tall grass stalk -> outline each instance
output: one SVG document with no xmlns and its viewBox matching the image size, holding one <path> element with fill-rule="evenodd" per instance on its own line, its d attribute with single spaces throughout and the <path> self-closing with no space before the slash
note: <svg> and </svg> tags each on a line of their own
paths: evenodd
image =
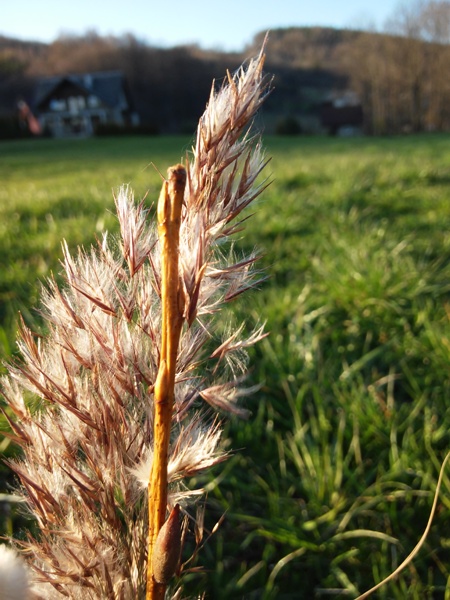
<svg viewBox="0 0 450 600">
<path fill-rule="evenodd" d="M 267 185 L 258 178 L 266 162 L 259 141 L 249 132 L 252 121 L 268 90 L 263 73 L 264 52 L 227 79 L 219 92 L 213 88 L 206 110 L 199 123 L 192 159 L 170 168 L 157 207 L 158 232 L 143 201 L 136 205 L 130 190 L 123 186 L 116 199 L 121 238 L 111 241 L 107 235 L 89 252 L 80 249 L 75 258 L 65 244 L 63 267 L 66 285 L 61 287 L 52 279 L 44 292 L 42 313 L 48 329 L 43 337 L 22 324 L 18 342 L 22 358 L 9 366 L 1 388 L 14 417 L 6 413 L 14 441 L 22 447 L 24 457 L 10 462 L 22 485 L 21 492 L 36 521 L 38 533 L 19 541 L 31 570 L 31 595 L 37 599 L 158 599 L 177 592 L 171 580 L 175 571 L 182 573 L 180 512 L 190 517 L 191 506 L 203 490 L 189 488 L 189 478 L 228 458 L 220 446 L 221 424 L 215 412 L 245 414 L 237 400 L 252 390 L 242 389 L 247 349 L 265 335 L 260 325 L 243 340 L 241 327 L 221 333 L 215 324 L 220 309 L 258 282 L 254 270 L 255 254 L 236 258 L 229 238 L 242 226 L 242 212 Z"/>
</svg>

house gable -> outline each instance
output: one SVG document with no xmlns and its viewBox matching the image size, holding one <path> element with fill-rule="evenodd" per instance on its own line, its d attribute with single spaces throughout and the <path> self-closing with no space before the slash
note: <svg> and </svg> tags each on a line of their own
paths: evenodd
<svg viewBox="0 0 450 600">
<path fill-rule="evenodd" d="M 44 128 L 56 137 L 72 135 L 91 135 L 100 124 L 113 124 L 117 126 L 123 126 L 132 118 L 129 99 L 125 87 L 125 82 L 121 73 L 115 72 L 101 72 L 48 78 L 40 81 L 37 89 L 35 107 L 36 112 Z"/>
</svg>

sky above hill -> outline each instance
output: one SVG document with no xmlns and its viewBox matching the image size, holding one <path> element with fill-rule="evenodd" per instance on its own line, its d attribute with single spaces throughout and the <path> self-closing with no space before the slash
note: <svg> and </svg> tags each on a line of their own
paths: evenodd
<svg viewBox="0 0 450 600">
<path fill-rule="evenodd" d="M 99 34 L 119 36 L 130 32 L 143 41 L 158 46 L 171 46 L 188 43 L 196 43 L 202 47 L 229 51 L 241 50 L 252 41 L 254 34 L 269 29 L 292 26 L 330 26 L 340 28 L 382 29 L 386 20 L 393 14 L 401 2 L 397 0 L 176 0 L 160 0 L 0 0 L 0 34 L 21 39 L 49 42 L 64 34 L 81 34 L 94 30 Z"/>
</svg>

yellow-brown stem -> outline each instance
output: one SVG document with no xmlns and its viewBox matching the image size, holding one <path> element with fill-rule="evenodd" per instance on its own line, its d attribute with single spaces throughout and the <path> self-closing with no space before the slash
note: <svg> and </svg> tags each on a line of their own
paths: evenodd
<svg viewBox="0 0 450 600">
<path fill-rule="evenodd" d="M 178 261 L 179 247 L 179 233 L 184 192 L 186 180 L 186 170 L 181 164 L 168 169 L 168 180 L 164 182 L 159 198 L 157 211 L 159 240 L 161 249 L 161 300 L 162 312 L 161 335 L 160 364 L 154 388 L 154 444 L 153 461 L 148 491 L 149 517 L 148 559 L 146 600 L 163 600 L 165 593 L 166 585 L 157 583 L 153 576 L 152 559 L 153 551 L 157 536 L 166 519 L 167 497 L 167 482 L 168 456 L 172 415 L 173 410 L 176 367 L 179 340 L 183 323 L 183 293 L 180 284 Z"/>
</svg>

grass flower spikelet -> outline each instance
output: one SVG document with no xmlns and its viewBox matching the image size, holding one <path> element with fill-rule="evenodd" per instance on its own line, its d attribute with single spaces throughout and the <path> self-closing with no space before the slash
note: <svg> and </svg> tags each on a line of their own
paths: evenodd
<svg viewBox="0 0 450 600">
<path fill-rule="evenodd" d="M 22 447 L 22 456 L 10 463 L 21 483 L 21 491 L 40 531 L 21 543 L 30 566 L 33 597 L 48 600 L 64 598 L 88 600 L 142 598 L 148 588 L 148 533 L 157 535 L 170 509 L 180 502 L 184 512 L 202 491 L 189 488 L 189 478 L 228 458 L 220 446 L 221 418 L 213 417 L 211 407 L 223 413 L 244 413 L 236 401 L 250 390 L 242 390 L 246 349 L 265 335 L 260 327 L 243 340 L 241 327 L 222 338 L 216 333 L 214 324 L 220 308 L 259 282 L 253 267 L 257 256 L 234 258 L 234 252 L 224 252 L 224 242 L 241 227 L 242 212 L 268 184 L 258 178 L 266 162 L 260 143 L 249 132 L 251 122 L 269 89 L 262 72 L 264 57 L 263 52 L 226 81 L 218 93 L 213 88 L 206 111 L 200 120 L 191 159 L 170 169 L 160 197 L 177 198 L 176 205 L 159 204 L 157 227 L 144 201 L 136 203 L 128 186 L 121 187 L 115 199 L 121 236 L 116 240 L 105 234 L 96 247 L 72 254 L 63 243 L 63 287 L 51 279 L 42 294 L 42 314 L 48 327 L 45 336 L 37 336 L 23 323 L 17 340 L 22 359 L 8 365 L 8 374 L 2 378 L 2 391 L 14 417 L 7 414 L 15 441 Z M 144 493 L 155 474 L 161 451 L 166 454 L 160 483 L 161 507 L 156 527 L 146 517 L 155 493 Z M 170 403 L 166 447 L 160 450 L 155 436 L 159 404 Z M 164 243 L 175 235 L 165 230 L 177 222 L 176 262 L 168 261 Z M 169 579 L 163 568 L 162 583 Z M 172 339 L 174 320 L 177 332 Z"/>
</svg>

